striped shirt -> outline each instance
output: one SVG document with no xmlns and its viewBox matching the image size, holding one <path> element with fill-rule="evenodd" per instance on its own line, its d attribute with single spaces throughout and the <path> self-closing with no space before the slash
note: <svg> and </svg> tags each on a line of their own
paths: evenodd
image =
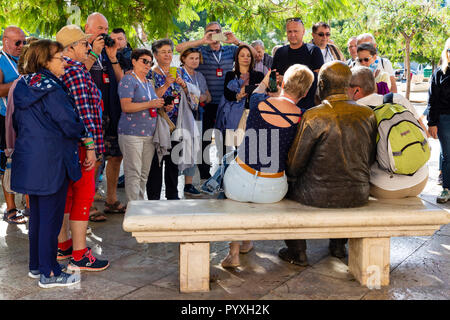
<svg viewBox="0 0 450 320">
<path fill-rule="evenodd" d="M 203 64 L 200 64 L 196 71 L 201 72 L 204 76 L 206 80 L 209 91 L 212 97 L 211 103 L 215 104 L 219 104 L 220 100 L 224 93 L 224 86 L 225 76 L 227 72 L 233 70 L 234 58 L 238 47 L 234 45 L 221 46 L 221 48 L 217 51 L 213 51 L 209 45 L 199 47 L 203 58 Z M 222 69 L 222 76 L 218 77 L 216 73 L 218 68 Z"/>
<path fill-rule="evenodd" d="M 75 104 L 78 110 L 80 117 L 83 121 L 88 131 L 93 137 L 97 154 L 101 154 L 105 152 L 105 148 L 103 139 L 102 124 L 102 118 L 101 114 L 102 110 L 101 93 L 92 78 L 90 74 L 83 63 L 64 57 L 67 64 L 65 68 L 65 73 L 62 77 L 62 80 L 74 98 Z"/>
</svg>

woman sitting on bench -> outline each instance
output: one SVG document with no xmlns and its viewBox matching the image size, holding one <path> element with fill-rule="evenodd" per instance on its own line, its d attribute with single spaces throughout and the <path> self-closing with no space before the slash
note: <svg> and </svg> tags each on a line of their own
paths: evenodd
<svg viewBox="0 0 450 320">
<path fill-rule="evenodd" d="M 296 105 L 298 101 L 306 95 L 314 79 L 313 73 L 304 65 L 297 64 L 290 67 L 283 76 L 281 91 L 278 97 L 270 97 L 265 93 L 268 86 L 270 71 L 266 76 L 250 98 L 250 110 L 247 122 L 245 137 L 238 149 L 238 155 L 230 164 L 225 173 L 223 183 L 226 197 L 233 200 L 243 202 L 268 203 L 274 203 L 283 199 L 288 189 L 287 179 L 284 172 L 288 152 L 296 133 L 297 125 L 300 120 L 301 110 Z M 232 241 L 230 245 L 230 251 L 228 255 L 222 262 L 222 267 L 239 267 L 239 253 L 248 253 L 253 247 L 251 241 L 244 241 L 241 248 L 239 242 Z"/>
</svg>

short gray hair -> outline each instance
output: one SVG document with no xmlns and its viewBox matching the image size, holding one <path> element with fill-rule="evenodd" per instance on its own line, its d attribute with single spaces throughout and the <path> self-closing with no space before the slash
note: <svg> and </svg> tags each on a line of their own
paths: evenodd
<svg viewBox="0 0 450 320">
<path fill-rule="evenodd" d="M 172 51 L 173 51 L 174 47 L 173 41 L 167 38 L 165 39 L 155 40 L 157 41 L 153 42 L 151 46 L 152 52 L 155 56 L 157 54 L 159 49 L 163 46 L 165 45 L 169 45 L 170 46 Z"/>
<path fill-rule="evenodd" d="M 372 71 L 368 67 L 360 66 L 356 66 L 351 69 L 352 77 L 350 83 L 350 87 L 360 87 L 363 93 L 366 96 L 376 92 L 376 84 L 374 76 Z"/>
<path fill-rule="evenodd" d="M 359 44 L 362 40 L 366 39 L 370 39 L 370 40 L 373 44 L 377 44 L 376 43 L 374 36 L 370 33 L 364 33 L 360 35 L 357 38 L 357 44 Z"/>
<path fill-rule="evenodd" d="M 222 28 L 219 22 L 217 21 L 213 21 L 209 23 L 205 26 L 205 33 L 206 31 L 206 30 L 209 26 L 214 25 L 218 25 L 221 31 L 222 29 Z"/>
<path fill-rule="evenodd" d="M 252 42 L 251 45 L 252 47 L 261 46 L 264 48 L 265 47 L 263 41 L 260 40 L 256 40 Z"/>
<path fill-rule="evenodd" d="M 357 37 L 355 36 L 353 36 L 349 38 L 347 42 L 347 47 L 349 45 L 351 41 L 356 40 L 357 40 Z"/>
</svg>

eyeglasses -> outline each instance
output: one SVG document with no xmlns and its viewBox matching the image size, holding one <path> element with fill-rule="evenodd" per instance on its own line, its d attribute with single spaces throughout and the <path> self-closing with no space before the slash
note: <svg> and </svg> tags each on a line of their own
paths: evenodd
<svg viewBox="0 0 450 320">
<path fill-rule="evenodd" d="M 291 18 L 286 19 L 286 23 L 296 21 L 294 22 L 299 22 L 303 24 L 303 20 L 302 22 L 301 18 L 295 17 Z"/>
<path fill-rule="evenodd" d="M 144 58 L 140 58 L 145 65 L 149 65 L 152 66 L 153 64 L 152 60 L 149 60 Z"/>
<path fill-rule="evenodd" d="M 26 46 L 27 42 L 26 40 L 19 40 L 15 42 L 15 46 L 18 47 L 23 43 L 24 46 L 25 44 Z"/>
<path fill-rule="evenodd" d="M 85 41 L 83 42 L 78 41 L 74 43 L 70 46 L 74 47 L 81 43 L 83 45 L 87 48 L 89 47 L 89 45 L 88 41 Z"/>
<path fill-rule="evenodd" d="M 64 62 L 65 61 L 63 56 L 58 56 L 60 57 L 54 56 L 53 55 L 52 59 L 58 59 L 62 62 Z"/>
<path fill-rule="evenodd" d="M 371 56 L 372 57 L 361 58 L 357 58 L 356 60 L 361 63 L 362 62 L 369 62 L 369 60 L 373 57 Z"/>
<path fill-rule="evenodd" d="M 205 33 L 210 32 L 220 33 L 222 31 L 219 29 L 208 29 L 210 30 L 206 30 Z"/>
<path fill-rule="evenodd" d="M 331 35 L 331 33 L 327 32 L 329 33 L 325 33 L 321 32 L 319 33 L 315 33 L 319 36 L 322 37 L 327 36 L 325 37 L 330 37 Z"/>
</svg>

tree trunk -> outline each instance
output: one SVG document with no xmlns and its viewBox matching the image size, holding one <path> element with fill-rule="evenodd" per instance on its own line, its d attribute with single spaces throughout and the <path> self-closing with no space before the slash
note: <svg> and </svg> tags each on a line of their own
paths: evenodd
<svg viewBox="0 0 450 320">
<path fill-rule="evenodd" d="M 410 46 L 411 38 L 409 37 L 405 37 L 405 61 L 404 66 L 405 64 L 406 80 L 407 78 L 406 87 L 406 97 L 409 101 L 410 96 L 411 84 L 411 80 L 410 61 Z"/>
</svg>

